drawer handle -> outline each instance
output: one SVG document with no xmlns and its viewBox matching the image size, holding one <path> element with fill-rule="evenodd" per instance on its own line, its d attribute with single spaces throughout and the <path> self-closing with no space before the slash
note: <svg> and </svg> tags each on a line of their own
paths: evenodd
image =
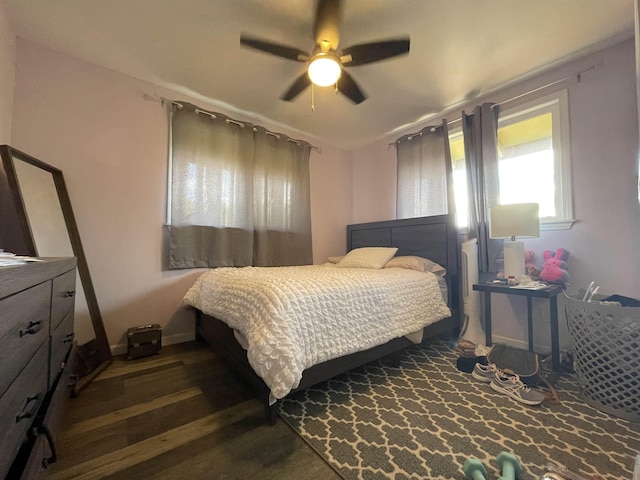
<svg viewBox="0 0 640 480">
<path fill-rule="evenodd" d="M 25 404 L 21 412 L 16 415 L 16 423 L 20 422 L 21 420 L 26 419 L 33 417 L 36 413 L 39 405 L 38 399 L 40 398 L 40 394 L 37 394 L 33 396 L 28 396 L 25 402 Z M 29 410 L 26 409 L 32 404 Z"/>
<path fill-rule="evenodd" d="M 70 290 L 72 291 L 66 291 L 63 296 L 66 298 L 75 296 L 75 290 Z"/>
<path fill-rule="evenodd" d="M 66 335 L 63 341 L 63 343 L 68 343 L 73 342 L 74 338 L 74 332 L 71 332 Z"/>
<path fill-rule="evenodd" d="M 76 391 L 76 387 L 80 377 L 78 374 L 73 374 L 68 377 L 67 388 L 69 389 L 70 395 L 73 398 L 78 396 L 78 392 Z"/>
<path fill-rule="evenodd" d="M 19 336 L 22 337 L 26 335 L 32 335 L 36 333 L 41 330 L 43 325 L 41 321 L 29 321 L 25 329 L 21 329 L 19 332 Z"/>
<path fill-rule="evenodd" d="M 52 435 L 47 425 L 43 424 L 38 427 L 39 433 L 44 434 L 49 444 L 51 455 L 49 458 L 44 458 L 42 461 L 42 466 L 46 469 L 50 465 L 57 462 L 57 453 L 55 443 Z"/>
</svg>

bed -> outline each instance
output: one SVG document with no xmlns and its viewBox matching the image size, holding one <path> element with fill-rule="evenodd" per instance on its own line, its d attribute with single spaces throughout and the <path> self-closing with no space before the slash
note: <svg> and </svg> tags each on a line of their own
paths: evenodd
<svg viewBox="0 0 640 480">
<path fill-rule="evenodd" d="M 306 338 L 288 338 L 298 330 L 304 330 L 304 337 L 308 336 L 307 329 L 297 326 L 284 332 L 278 331 L 268 343 L 266 352 L 258 363 L 254 353 L 247 354 L 247 338 L 231 326 L 251 324 L 240 316 L 254 310 L 240 309 L 230 311 L 223 322 L 211 313 L 219 311 L 209 305 L 220 301 L 196 301 L 201 294 L 206 299 L 228 297 L 233 291 L 244 291 L 245 285 L 243 276 L 248 277 L 246 285 L 247 290 L 263 269 L 249 267 L 245 269 L 217 269 L 215 283 L 222 285 L 221 277 L 239 274 L 227 290 L 218 290 L 216 295 L 209 296 L 199 293 L 202 285 L 207 283 L 207 274 L 203 274 L 185 296 L 185 302 L 196 309 L 196 337 L 206 341 L 240 374 L 249 382 L 264 405 L 267 422 L 274 424 L 277 419 L 277 400 L 287 394 L 303 389 L 370 362 L 389 356 L 397 363 L 401 351 L 415 343 L 415 335 L 396 335 L 385 331 L 377 335 L 379 327 L 371 327 L 364 340 L 366 347 L 361 347 L 355 352 L 333 357 L 334 352 L 324 355 L 325 350 L 341 348 L 331 335 L 335 332 L 332 327 L 324 330 L 327 338 L 312 362 L 300 363 L 292 356 L 290 365 L 283 363 L 287 356 L 274 350 L 281 345 L 304 343 Z M 317 308 L 309 311 L 309 317 L 333 311 L 331 306 L 321 304 L 332 296 L 315 285 L 324 285 L 325 278 L 332 278 L 341 270 L 340 275 L 348 274 L 345 281 L 358 285 L 363 299 L 377 306 L 373 311 L 385 313 L 386 302 L 381 302 L 380 298 L 387 299 L 391 303 L 405 292 L 396 290 L 390 295 L 377 285 L 378 276 L 390 277 L 393 283 L 408 281 L 403 290 L 426 288 L 423 284 L 435 282 L 446 285 L 446 304 L 442 307 L 419 304 L 408 306 L 406 328 L 411 326 L 412 318 L 421 316 L 425 310 L 436 319 L 420 330 L 422 339 L 445 333 L 453 333 L 459 326 L 458 303 L 458 253 L 457 235 L 453 215 L 436 216 L 347 225 L 347 251 L 361 251 L 366 247 L 397 247 L 394 258 L 412 256 L 425 258 L 446 269 L 447 274 L 432 281 L 428 274 L 412 272 L 397 268 L 384 268 L 374 274 L 372 269 L 338 268 L 334 265 L 307 267 L 278 267 L 269 271 L 282 276 L 274 282 L 284 290 L 296 283 L 303 289 L 308 288 L 323 292 Z M 252 305 L 257 308 L 252 289 L 235 300 L 240 304 L 248 303 L 247 297 L 251 297 Z M 295 277 L 306 268 L 313 272 L 307 286 L 305 277 Z M 287 298 L 287 308 L 300 310 L 298 304 Z M 254 295 L 262 297 L 271 293 L 256 289 Z M 273 369 L 273 363 L 280 364 L 273 376 L 265 368 Z M 256 318 L 263 318 L 262 311 L 255 313 Z M 372 315 L 372 325 L 379 325 L 381 330 L 383 323 L 376 324 Z M 409 303 L 399 297 L 399 305 Z M 329 326 L 333 318 L 326 318 Z M 350 321 L 344 317 L 345 326 Z M 309 297 L 308 293 L 297 296 Z M 317 336 L 322 341 L 322 333 Z"/>
</svg>

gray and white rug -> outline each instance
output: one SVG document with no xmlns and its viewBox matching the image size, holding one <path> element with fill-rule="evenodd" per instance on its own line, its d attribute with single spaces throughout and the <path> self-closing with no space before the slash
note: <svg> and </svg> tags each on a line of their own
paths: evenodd
<svg viewBox="0 0 640 480">
<path fill-rule="evenodd" d="M 578 395 L 578 389 L 570 375 L 564 375 L 556 385 L 561 402 L 555 405 L 524 406 L 456 369 L 456 356 L 444 339 L 436 339 L 427 344 L 410 348 L 404 353 L 399 368 L 381 362 L 376 362 L 291 396 L 281 402 L 280 416 L 345 479 L 465 479 L 461 466 L 468 457 L 479 458 L 488 470 L 487 478 L 499 478 L 500 472 L 495 457 L 503 450 L 518 456 L 524 469 L 520 479 L 538 479 L 545 471 L 545 467 L 551 460 L 593 478 L 616 479 L 632 479 L 635 456 L 640 452 L 640 425 L 611 416 L 589 406 Z"/>
</svg>

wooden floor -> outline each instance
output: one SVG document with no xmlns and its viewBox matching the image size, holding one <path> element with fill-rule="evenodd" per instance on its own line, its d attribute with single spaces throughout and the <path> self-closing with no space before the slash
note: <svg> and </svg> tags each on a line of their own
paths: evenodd
<svg viewBox="0 0 640 480">
<path fill-rule="evenodd" d="M 50 467 L 51 479 L 246 479 L 340 479 L 338 475 L 280 419 L 274 427 L 264 422 L 262 405 L 254 399 L 249 389 L 205 343 L 191 342 L 162 348 L 160 355 L 134 360 L 115 358 L 113 364 L 76 397 L 71 400 L 65 413 L 63 429 L 58 440 L 58 462 Z"/>
</svg>

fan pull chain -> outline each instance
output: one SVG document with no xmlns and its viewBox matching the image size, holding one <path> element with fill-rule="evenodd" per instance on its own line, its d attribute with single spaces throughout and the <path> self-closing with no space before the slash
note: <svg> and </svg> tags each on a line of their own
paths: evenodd
<svg viewBox="0 0 640 480">
<path fill-rule="evenodd" d="M 315 88 L 313 83 L 311 83 L 311 110 L 314 111 L 315 111 Z"/>
</svg>

